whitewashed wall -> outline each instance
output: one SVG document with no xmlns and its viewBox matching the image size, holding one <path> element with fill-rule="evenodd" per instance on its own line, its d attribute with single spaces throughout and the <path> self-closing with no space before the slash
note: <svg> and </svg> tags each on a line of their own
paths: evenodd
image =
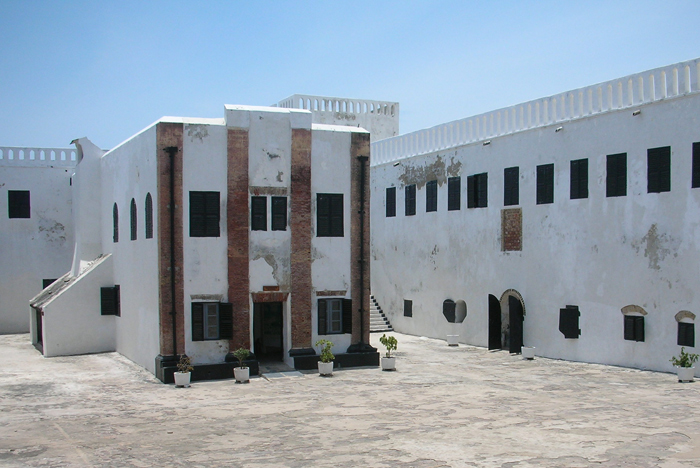
<svg viewBox="0 0 700 468">
<path fill-rule="evenodd" d="M 29 332 L 28 304 L 30 299 L 42 290 L 42 279 L 57 279 L 70 269 L 73 252 L 73 233 L 71 213 L 71 193 L 70 178 L 76 163 L 76 153 L 74 149 L 62 148 L 18 148 L 0 147 L 0 334 Z M 30 219 L 8 219 L 8 190 L 30 190 L 31 215 Z"/>
<path fill-rule="evenodd" d="M 113 254 L 114 274 L 112 282 L 121 286 L 121 316 L 115 318 L 115 338 L 117 351 L 150 371 L 155 372 L 154 358 L 159 354 L 159 324 L 157 235 L 158 207 L 156 149 L 156 129 L 154 124 L 105 154 L 102 159 L 101 181 L 102 245 L 104 252 Z M 151 194 L 153 202 L 154 238 L 145 239 L 145 201 L 147 193 Z M 130 240 L 130 202 L 133 197 L 137 207 L 137 241 Z M 113 243 L 112 209 L 116 201 L 119 211 L 119 243 Z"/>
<path fill-rule="evenodd" d="M 524 344 L 537 347 L 539 354 L 550 357 L 671 371 L 670 356 L 677 354 L 675 314 L 683 309 L 700 314 L 700 295 L 696 292 L 700 260 L 700 189 L 691 189 L 691 144 L 700 141 L 700 95 L 691 93 L 643 102 L 633 109 L 612 110 L 491 138 L 489 146 L 477 141 L 411 157 L 387 155 L 372 167 L 372 290 L 397 331 L 440 338 L 459 331 L 462 342 L 486 347 L 488 339 L 488 294 L 500 297 L 507 289 L 517 289 L 525 301 Z M 503 207 L 503 169 L 512 166 L 520 166 L 520 203 L 523 219 L 523 247 L 521 252 L 501 252 L 501 211 Z M 672 177 L 670 193 L 647 193 L 647 149 L 671 145 Z M 627 152 L 627 197 L 606 198 L 606 155 Z M 633 304 L 646 309 L 646 342 L 624 341 L 622 307 Z M 589 159 L 589 198 L 569 200 L 570 160 Z M 466 209 L 467 176 L 488 171 L 488 208 Z M 555 164 L 554 204 L 536 205 L 536 165 Z M 558 329 L 559 309 L 569 305 L 579 305 L 581 336 L 576 340 L 565 339 Z M 449 324 L 441 313 L 444 299 L 465 300 L 468 315 L 462 324 Z M 461 211 L 447 211 L 447 176 L 461 176 Z M 438 212 L 425 213 L 425 181 L 438 179 Z M 404 216 L 404 185 L 412 183 L 418 184 L 416 216 Z M 385 188 L 397 186 L 397 217 L 385 218 Z M 413 318 L 403 317 L 403 299 L 413 300 Z"/>
</svg>

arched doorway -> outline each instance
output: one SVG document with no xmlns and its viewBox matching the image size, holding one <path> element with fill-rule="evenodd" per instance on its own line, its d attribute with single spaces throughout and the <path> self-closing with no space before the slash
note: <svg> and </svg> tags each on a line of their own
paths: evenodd
<svg viewBox="0 0 700 468">
<path fill-rule="evenodd" d="M 499 302 L 501 309 L 501 344 L 500 348 L 507 350 L 511 353 L 520 353 L 523 342 L 523 325 L 525 314 L 524 302 L 519 292 L 513 289 L 509 289 L 503 293 Z"/>
</svg>

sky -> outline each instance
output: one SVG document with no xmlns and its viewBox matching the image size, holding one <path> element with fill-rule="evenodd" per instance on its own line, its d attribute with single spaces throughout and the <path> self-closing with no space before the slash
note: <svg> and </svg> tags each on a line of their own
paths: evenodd
<svg viewBox="0 0 700 468">
<path fill-rule="evenodd" d="M 103 149 L 110 149 L 165 116 L 222 118 L 225 104 L 271 105 L 295 93 L 399 102 L 401 134 L 650 69 L 700 57 L 700 0 L 459 1 L 445 0 L 361 1 L 224 1 L 0 0 L 0 146 L 67 147 L 74 138 L 87 137 Z"/>
</svg>

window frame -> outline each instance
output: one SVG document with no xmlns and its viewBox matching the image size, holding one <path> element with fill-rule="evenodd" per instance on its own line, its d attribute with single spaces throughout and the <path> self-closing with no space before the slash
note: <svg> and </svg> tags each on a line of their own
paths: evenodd
<svg viewBox="0 0 700 468">
<path fill-rule="evenodd" d="M 29 190 L 8 190 L 8 219 L 31 219 L 31 195 Z"/>
<path fill-rule="evenodd" d="M 554 204 L 554 163 L 547 163 L 549 164 L 538 165 L 536 169 L 536 204 L 539 205 Z"/>
<path fill-rule="evenodd" d="M 325 298 L 318 298 L 317 305 L 317 334 L 320 336 L 329 335 L 352 334 L 352 318 L 353 312 L 351 299 L 335 297 Z M 337 305 L 338 309 L 333 311 L 329 309 L 329 305 Z M 333 319 L 333 312 L 338 312 L 337 318 Z M 339 327 L 332 328 L 335 324 Z"/>
<path fill-rule="evenodd" d="M 626 341 L 645 342 L 645 320 L 643 315 L 628 315 L 624 315 L 624 338 Z"/>
<path fill-rule="evenodd" d="M 680 346 L 695 347 L 695 331 L 694 322 L 685 322 L 679 321 L 677 328 L 677 345 Z"/>
<path fill-rule="evenodd" d="M 587 199 L 589 195 L 588 184 L 588 161 L 587 157 L 582 159 L 574 160 L 570 161 L 570 199 Z"/>
<path fill-rule="evenodd" d="M 482 173 L 474 174 L 467 177 L 467 208 L 484 208 L 488 207 L 488 175 L 487 171 Z"/>
<path fill-rule="evenodd" d="M 287 227 L 287 196 L 271 196 L 271 231 L 286 231 Z"/>
<path fill-rule="evenodd" d="M 519 166 L 504 168 L 504 206 L 514 206 L 519 205 Z"/>
<path fill-rule="evenodd" d="M 316 233 L 316 237 L 344 237 L 344 194 L 340 193 L 317 193 L 316 220 L 317 220 Z"/>
<path fill-rule="evenodd" d="M 192 342 L 229 340 L 233 338 L 233 308 L 232 303 L 205 301 L 192 301 L 191 306 L 190 338 Z M 216 338 L 209 332 L 214 325 L 209 323 L 210 317 L 207 310 L 215 306 L 217 323 L 216 326 Z"/>
<path fill-rule="evenodd" d="M 251 196 L 250 209 L 250 227 L 251 231 L 267 231 L 267 196 Z"/>
<path fill-rule="evenodd" d="M 671 146 L 652 148 L 647 150 L 647 193 L 659 193 L 671 191 Z"/>
</svg>

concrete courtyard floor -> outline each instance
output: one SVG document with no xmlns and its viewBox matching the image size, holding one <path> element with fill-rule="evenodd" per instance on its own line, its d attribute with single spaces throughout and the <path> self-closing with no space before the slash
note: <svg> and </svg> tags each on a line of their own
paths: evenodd
<svg viewBox="0 0 700 468">
<path fill-rule="evenodd" d="M 196 382 L 189 389 L 160 384 L 152 375 L 116 353 L 45 359 L 30 346 L 28 335 L 0 336 L 0 466 L 19 467 L 415 467 L 700 467 L 700 382 L 681 384 L 670 374 L 545 359 L 524 362 L 520 357 L 469 346 L 447 347 L 445 342 L 395 333 L 399 341 L 397 372 L 383 372 L 376 368 L 338 370 L 328 379 L 309 372 L 299 377 L 253 378 L 249 384 L 235 384 L 233 380 Z M 378 335 L 372 335 L 372 343 L 378 346 Z"/>
</svg>

